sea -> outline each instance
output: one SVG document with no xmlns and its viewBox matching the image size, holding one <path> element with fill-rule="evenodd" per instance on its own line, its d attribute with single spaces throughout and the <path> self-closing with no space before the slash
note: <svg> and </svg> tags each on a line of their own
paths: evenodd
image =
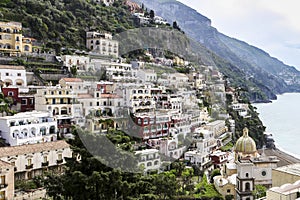
<svg viewBox="0 0 300 200">
<path fill-rule="evenodd" d="M 285 93 L 277 96 L 277 100 L 272 101 L 272 103 L 263 103 L 253 104 L 257 109 L 259 116 L 263 123 L 266 128 L 266 132 L 272 134 L 275 141 L 276 148 L 280 149 L 280 150 L 285 152 L 298 158 L 300 158 L 300 93 Z"/>
</svg>

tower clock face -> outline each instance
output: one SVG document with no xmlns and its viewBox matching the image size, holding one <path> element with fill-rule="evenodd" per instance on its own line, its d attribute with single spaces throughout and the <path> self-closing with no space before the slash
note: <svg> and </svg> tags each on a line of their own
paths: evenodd
<svg viewBox="0 0 300 200">
<path fill-rule="evenodd" d="M 266 176 L 267 172 L 264 170 L 261 172 L 262 176 Z"/>
</svg>

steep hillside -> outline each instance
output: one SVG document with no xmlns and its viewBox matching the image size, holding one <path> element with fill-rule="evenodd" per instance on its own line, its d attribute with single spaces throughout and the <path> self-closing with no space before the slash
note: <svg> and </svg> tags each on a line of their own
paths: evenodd
<svg viewBox="0 0 300 200">
<path fill-rule="evenodd" d="M 211 26 L 211 21 L 206 17 L 198 13 L 193 9 L 181 3 L 174 0 L 163 1 L 161 0 L 138 0 L 138 2 L 143 4 L 150 9 L 155 10 L 156 14 L 160 15 L 165 18 L 170 22 L 176 21 L 183 31 L 189 36 L 199 42 L 204 46 L 234 66 L 238 67 L 246 75 L 245 79 L 251 80 L 265 92 L 271 98 L 276 94 L 287 92 L 299 91 L 300 76 L 300 72 L 293 67 L 286 65 L 277 59 L 272 57 L 261 49 L 254 47 L 246 43 L 230 37 L 218 32 L 215 28 Z M 219 66 L 221 71 L 223 66 Z"/>
<path fill-rule="evenodd" d="M 118 33 L 130 28 L 134 28 L 134 24 L 131 18 L 131 14 L 128 10 L 127 6 L 122 3 L 124 1 L 116 1 L 113 6 L 107 7 L 102 4 L 97 4 L 92 1 L 82 0 L 0 0 L 0 16 L 1 20 L 16 21 L 21 22 L 24 28 L 23 30 L 25 35 L 34 37 L 39 40 L 48 47 L 54 47 L 57 51 L 63 46 L 84 49 L 85 47 L 85 31 L 91 29 L 108 31 L 114 33 Z"/>
</svg>

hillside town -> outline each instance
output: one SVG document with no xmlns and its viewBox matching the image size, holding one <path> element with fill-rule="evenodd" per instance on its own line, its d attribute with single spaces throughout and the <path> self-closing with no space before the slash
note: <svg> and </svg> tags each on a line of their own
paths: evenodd
<svg viewBox="0 0 300 200">
<path fill-rule="evenodd" d="M 122 131 L 129 136 L 138 138 L 133 145 L 132 152 L 138 159 L 137 165 L 143 175 L 158 174 L 169 171 L 172 162 L 183 163 L 185 169 L 198 170 L 201 180 L 190 178 L 189 183 L 194 186 L 206 179 L 220 195 L 220 199 L 252 200 L 257 199 L 299 199 L 300 179 L 299 164 L 268 154 L 274 147 L 274 141 L 271 136 L 265 135 L 264 145 L 257 144 L 250 135 L 255 135 L 245 123 L 241 131 L 236 128 L 239 119 L 250 120 L 254 117 L 251 104 L 243 99 L 238 88 L 231 86 L 224 75 L 214 67 L 202 65 L 186 60 L 179 55 L 165 56 L 163 50 L 145 49 L 147 61 L 143 60 L 124 58 L 119 55 L 119 43 L 111 33 L 93 30 L 86 32 L 86 51 L 74 50 L 58 55 L 55 50 L 42 47 L 36 39 L 23 36 L 21 22 L 0 22 L 0 78 L 1 82 L 0 105 L 0 134 L 1 138 L 0 157 L 0 200 L 43 199 L 50 198 L 45 188 L 41 187 L 33 189 L 22 190 L 22 184 L 43 176 L 47 173 L 64 174 L 68 160 L 75 157 L 79 163 L 82 158 L 74 153 L 70 144 L 77 136 L 73 133 L 76 129 L 97 135 L 109 135 L 115 130 Z M 166 24 L 166 20 L 159 16 L 145 16 L 141 13 L 132 11 L 132 15 L 142 24 L 148 24 L 152 20 L 157 24 Z M 258 185 L 266 189 L 262 195 Z M 236 118 L 230 115 L 229 111 L 236 113 Z M 104 3 L 110 6 L 111 0 Z"/>
</svg>

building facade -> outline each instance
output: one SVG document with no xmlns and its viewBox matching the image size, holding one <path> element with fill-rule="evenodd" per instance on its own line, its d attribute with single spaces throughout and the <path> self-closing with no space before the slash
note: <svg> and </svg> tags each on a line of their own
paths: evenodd
<svg viewBox="0 0 300 200">
<path fill-rule="evenodd" d="M 63 170 L 62 165 L 65 164 L 65 157 L 72 157 L 72 152 L 68 144 L 65 141 L 61 140 L 59 141 L 33 144 L 16 146 L 10 147 L 4 147 L 0 148 L 0 160 L 9 163 L 13 166 L 15 174 L 15 180 L 24 180 L 31 179 L 36 176 L 41 175 L 46 171 L 53 170 L 60 174 Z"/>
<path fill-rule="evenodd" d="M 0 117 L 0 123 L 1 137 L 5 139 L 7 143 L 8 143 L 12 146 L 28 144 L 45 142 L 54 141 L 57 139 L 57 123 L 51 115 L 47 112 L 41 112 L 34 111 L 30 112 L 23 112 L 10 116 Z"/>
<path fill-rule="evenodd" d="M 0 200 L 13 200 L 14 194 L 14 166 L 6 162 L 0 160 Z"/>
<path fill-rule="evenodd" d="M 118 57 L 118 41 L 112 39 L 112 35 L 109 33 L 101 33 L 93 31 L 88 31 L 90 32 L 86 32 L 86 47 L 94 52 L 96 52 L 103 55 Z"/>
<path fill-rule="evenodd" d="M 0 65 L 0 79 L 4 84 L 4 86 L 8 86 L 10 85 L 22 87 L 20 86 L 24 86 L 23 87 L 27 86 L 26 71 L 24 67 L 22 66 L 3 65 Z"/>
</svg>

